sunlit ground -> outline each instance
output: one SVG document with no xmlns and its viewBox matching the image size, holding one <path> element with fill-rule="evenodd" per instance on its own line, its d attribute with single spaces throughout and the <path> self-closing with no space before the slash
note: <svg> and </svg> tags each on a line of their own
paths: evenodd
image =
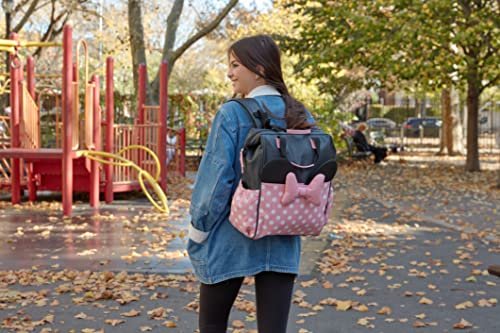
<svg viewBox="0 0 500 333">
<path fill-rule="evenodd" d="M 446 156 L 437 156 L 439 149 L 435 148 L 419 148 L 418 151 L 412 151 L 411 148 L 408 152 L 404 152 L 396 154 L 389 155 L 387 159 L 389 161 L 399 161 L 403 160 L 412 164 L 427 163 L 437 163 L 446 165 L 465 166 L 466 159 L 466 155 Z M 496 170 L 500 169 L 500 150 L 496 149 L 497 150 L 487 150 L 480 154 L 480 162 L 481 170 Z M 426 164 L 421 164 L 422 169 L 429 166 Z"/>
</svg>

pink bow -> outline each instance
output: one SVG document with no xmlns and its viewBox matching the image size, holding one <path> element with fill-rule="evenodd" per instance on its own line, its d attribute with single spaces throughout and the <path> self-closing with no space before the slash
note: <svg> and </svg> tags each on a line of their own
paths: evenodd
<svg viewBox="0 0 500 333">
<path fill-rule="evenodd" d="M 296 177 L 294 173 L 289 172 L 286 177 L 285 189 L 280 202 L 284 205 L 288 205 L 298 197 L 304 197 L 308 201 L 312 203 L 317 206 L 321 204 L 321 195 L 322 185 L 324 184 L 325 176 L 321 174 L 316 175 L 310 183 L 309 185 L 299 184 Z"/>
</svg>

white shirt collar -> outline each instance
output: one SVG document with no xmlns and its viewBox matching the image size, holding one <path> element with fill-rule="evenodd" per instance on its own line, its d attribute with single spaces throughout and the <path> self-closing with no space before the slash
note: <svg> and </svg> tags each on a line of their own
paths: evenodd
<svg viewBox="0 0 500 333">
<path fill-rule="evenodd" d="M 262 85 L 256 87 L 246 96 L 244 97 L 250 98 L 257 97 L 255 96 L 270 95 L 275 95 L 279 96 L 281 95 L 278 91 L 277 89 L 270 85 Z"/>
</svg>

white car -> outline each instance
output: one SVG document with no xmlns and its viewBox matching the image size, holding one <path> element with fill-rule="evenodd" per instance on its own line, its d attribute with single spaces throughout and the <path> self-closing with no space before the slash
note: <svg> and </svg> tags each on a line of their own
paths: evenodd
<svg viewBox="0 0 500 333">
<path fill-rule="evenodd" d="M 389 119 L 385 118 L 371 118 L 366 121 L 366 122 L 370 129 L 374 130 L 381 129 L 391 129 L 396 128 L 396 123 L 393 121 Z"/>
</svg>

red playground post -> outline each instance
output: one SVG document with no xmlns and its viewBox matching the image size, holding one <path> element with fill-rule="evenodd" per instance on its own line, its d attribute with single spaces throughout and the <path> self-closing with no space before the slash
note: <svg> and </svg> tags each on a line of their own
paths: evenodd
<svg viewBox="0 0 500 333">
<path fill-rule="evenodd" d="M 94 74 L 92 81 L 94 85 L 93 90 L 93 112 L 92 119 L 93 117 L 92 128 L 92 143 L 94 150 L 101 151 L 100 142 L 100 138 L 101 118 L 100 116 L 101 112 L 99 104 L 100 91 L 99 87 L 100 81 L 98 76 Z M 90 203 L 91 207 L 96 208 L 99 206 L 99 195 L 100 191 L 99 186 L 100 177 L 99 172 L 99 163 L 93 159 L 91 162 L 90 185 L 90 190 L 89 188 L 90 196 Z"/>
<path fill-rule="evenodd" d="M 36 99 L 35 92 L 35 65 L 33 57 L 27 57 L 27 87 L 29 92 L 31 96 L 34 100 Z M 33 165 L 28 163 L 27 167 L 28 175 L 27 179 L 28 195 L 30 202 L 36 201 L 36 181 L 34 177 L 33 170 Z M 37 147 L 40 148 L 40 142 L 37 142 Z M 39 129 L 39 124 L 40 120 L 38 116 L 38 127 Z"/>
<path fill-rule="evenodd" d="M 106 119 L 105 150 L 110 153 L 113 153 L 114 145 L 114 132 L 113 128 L 114 124 L 114 84 L 113 80 L 114 62 L 112 57 L 108 57 L 106 61 L 106 93 L 105 97 Z M 105 202 L 110 204 L 113 200 L 113 165 L 105 164 L 104 168 L 106 184 L 105 187 Z"/>
<path fill-rule="evenodd" d="M 73 171 L 72 148 L 72 134 L 73 114 L 72 110 L 73 100 L 73 91 L 72 87 L 73 77 L 72 50 L 72 27 L 65 25 L 63 33 L 63 43 L 64 47 L 63 52 L 63 59 L 62 102 L 62 107 L 63 127 L 63 133 L 62 144 L 63 148 L 62 167 L 62 194 L 63 214 L 66 216 L 70 216 L 72 212 L 73 192 Z"/>
<path fill-rule="evenodd" d="M 160 161 L 163 166 L 161 169 L 160 180 L 161 178 L 160 185 L 161 187 L 166 193 L 167 189 L 167 166 L 162 164 L 167 160 L 166 154 L 167 146 L 167 126 L 166 126 L 168 115 L 168 64 L 166 61 L 162 61 L 160 69 L 160 81 L 159 88 L 160 92 L 159 97 L 159 105 L 160 105 L 158 121 L 161 125 L 160 129 L 158 147 L 158 156 Z"/>
<path fill-rule="evenodd" d="M 137 106 L 138 122 L 140 125 L 144 124 L 145 119 L 144 110 L 144 106 L 146 103 L 146 97 L 147 75 L 147 69 L 145 64 L 139 64 L 138 69 L 138 87 Z"/>
<path fill-rule="evenodd" d="M 9 58 L 10 64 L 10 74 L 11 80 L 10 84 L 11 90 L 10 98 L 11 112 L 11 148 L 20 148 L 20 91 L 19 87 L 21 71 L 22 71 L 22 65 L 19 59 L 16 55 L 10 54 Z M 21 167 L 19 158 L 11 158 L 11 200 L 12 204 L 16 204 L 20 203 L 21 197 Z M 10 38 L 13 40 L 18 40 L 18 35 L 12 32 Z"/>
</svg>

